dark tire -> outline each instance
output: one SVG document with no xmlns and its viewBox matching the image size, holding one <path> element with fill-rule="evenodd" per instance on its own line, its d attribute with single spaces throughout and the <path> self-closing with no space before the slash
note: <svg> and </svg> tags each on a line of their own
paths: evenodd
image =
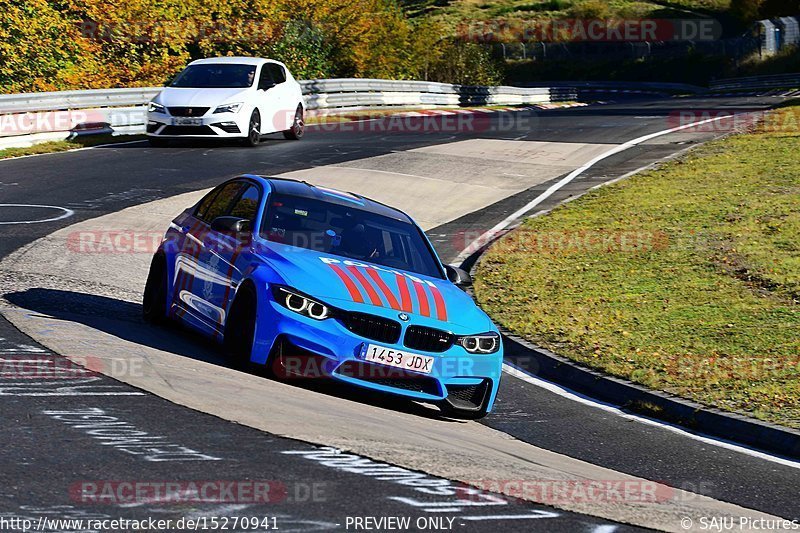
<svg viewBox="0 0 800 533">
<path fill-rule="evenodd" d="M 248 134 L 245 140 L 246 146 L 257 147 L 261 139 L 261 119 L 259 111 L 257 109 L 253 111 L 250 120 L 248 130 Z"/>
<path fill-rule="evenodd" d="M 223 343 L 225 353 L 230 362 L 237 368 L 247 368 L 250 364 L 255 336 L 257 308 L 257 298 L 254 290 L 250 285 L 245 285 L 238 292 L 232 306 L 225 328 Z"/>
<path fill-rule="evenodd" d="M 159 253 L 155 255 L 151 263 L 150 269 L 146 283 L 143 297 L 142 310 L 144 320 L 149 323 L 157 325 L 163 325 L 168 322 L 167 307 L 167 287 L 168 281 L 167 276 L 166 259 L 164 255 Z"/>
<path fill-rule="evenodd" d="M 169 146 L 169 139 L 164 138 L 152 137 L 148 137 L 147 139 L 150 146 L 158 148 L 164 148 Z"/>
<path fill-rule="evenodd" d="M 302 106 L 298 106 L 295 115 L 292 126 L 290 129 L 283 132 L 284 137 L 289 140 L 299 140 L 303 137 L 305 130 L 304 114 Z"/>
</svg>

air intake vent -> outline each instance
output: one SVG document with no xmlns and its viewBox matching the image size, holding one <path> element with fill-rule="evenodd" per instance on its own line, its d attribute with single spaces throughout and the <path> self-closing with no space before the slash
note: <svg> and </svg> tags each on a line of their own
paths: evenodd
<svg viewBox="0 0 800 533">
<path fill-rule="evenodd" d="M 441 396 L 440 388 L 436 379 L 408 372 L 392 367 L 351 360 L 343 363 L 335 370 L 337 374 L 372 383 L 403 390 L 428 394 L 436 396 Z"/>
<path fill-rule="evenodd" d="M 450 404 L 457 408 L 468 409 L 474 409 L 480 407 L 483 403 L 488 390 L 489 382 L 486 380 L 476 385 L 446 385 L 448 395 L 447 399 Z"/>
<path fill-rule="evenodd" d="M 173 116 L 186 117 L 200 117 L 206 114 L 209 109 L 208 107 L 169 107 L 168 109 L 170 114 Z"/>
<path fill-rule="evenodd" d="M 166 126 L 160 133 L 159 135 L 201 135 L 216 136 L 217 134 L 208 126 Z"/>
</svg>

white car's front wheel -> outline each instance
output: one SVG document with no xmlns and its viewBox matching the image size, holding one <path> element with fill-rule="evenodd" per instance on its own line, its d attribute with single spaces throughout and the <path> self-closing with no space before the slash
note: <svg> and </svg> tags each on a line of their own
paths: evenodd
<svg viewBox="0 0 800 533">
<path fill-rule="evenodd" d="M 261 137 L 261 120 L 259 111 L 255 109 L 252 114 L 249 122 L 248 135 L 246 138 L 246 144 L 251 147 L 255 147 L 259 144 Z"/>
</svg>

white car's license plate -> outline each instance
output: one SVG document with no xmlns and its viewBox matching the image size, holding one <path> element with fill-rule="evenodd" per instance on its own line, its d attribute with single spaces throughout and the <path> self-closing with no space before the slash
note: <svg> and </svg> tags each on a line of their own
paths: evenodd
<svg viewBox="0 0 800 533">
<path fill-rule="evenodd" d="M 367 344 L 362 353 L 365 360 L 371 362 L 417 372 L 428 374 L 432 372 L 434 357 L 407 352 L 372 344 Z"/>
<path fill-rule="evenodd" d="M 200 126 L 204 123 L 202 118 L 172 118 L 172 125 L 189 126 Z"/>
</svg>

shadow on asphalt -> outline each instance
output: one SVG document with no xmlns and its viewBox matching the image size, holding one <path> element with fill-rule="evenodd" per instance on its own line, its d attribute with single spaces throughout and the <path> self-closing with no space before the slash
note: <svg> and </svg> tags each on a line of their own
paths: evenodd
<svg viewBox="0 0 800 533">
<path fill-rule="evenodd" d="M 34 288 L 23 291 L 5 294 L 4 298 L 9 302 L 24 309 L 60 320 L 79 323 L 124 340 L 172 354 L 260 376 L 265 380 L 269 378 L 264 367 L 257 364 L 246 370 L 238 369 L 225 358 L 218 343 L 208 343 L 208 338 L 187 328 L 175 325 L 160 327 L 144 323 L 140 304 L 107 297 L 69 291 L 40 288 Z M 348 386 L 330 379 L 315 378 L 311 379 L 281 379 L 282 383 L 319 393 L 380 408 L 448 422 L 464 422 L 444 417 L 437 408 L 390 395 Z"/>
<path fill-rule="evenodd" d="M 252 149 L 237 139 L 225 138 L 177 138 L 175 139 L 170 139 L 168 146 L 149 146 L 152 150 L 167 150 L 171 148 L 233 148 Z M 111 142 L 98 145 L 88 144 L 86 146 L 92 146 L 97 149 L 140 149 L 143 145 L 148 146 L 148 140 L 144 135 L 139 139 L 132 139 L 132 141 L 140 141 L 135 143 L 133 142 L 117 143 Z M 277 134 L 270 134 L 262 137 L 261 144 L 265 145 L 291 143 L 292 141 L 287 140 Z"/>
</svg>

